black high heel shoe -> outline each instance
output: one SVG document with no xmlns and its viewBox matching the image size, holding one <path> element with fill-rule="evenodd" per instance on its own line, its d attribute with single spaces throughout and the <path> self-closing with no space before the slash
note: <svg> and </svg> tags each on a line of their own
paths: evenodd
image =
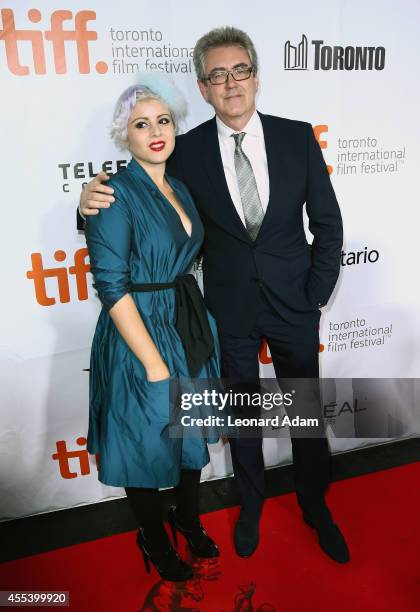
<svg viewBox="0 0 420 612">
<path fill-rule="evenodd" d="M 168 513 L 168 520 L 171 530 L 175 546 L 178 547 L 177 532 L 178 530 L 186 539 L 189 547 L 191 551 L 195 556 L 203 558 L 214 558 L 219 556 L 219 551 L 215 542 L 209 537 L 199 521 L 197 524 L 192 527 L 186 527 L 181 524 L 176 516 L 176 510 L 175 506 L 171 506 Z"/>
<path fill-rule="evenodd" d="M 151 546 L 144 536 L 144 531 L 141 527 L 137 534 L 137 544 L 142 552 L 146 570 L 150 574 L 150 562 L 152 562 L 162 579 L 176 582 L 190 580 L 193 576 L 193 571 L 191 567 L 179 557 L 178 554 L 168 542 L 168 548 L 163 552 L 156 554 L 151 552 Z"/>
</svg>

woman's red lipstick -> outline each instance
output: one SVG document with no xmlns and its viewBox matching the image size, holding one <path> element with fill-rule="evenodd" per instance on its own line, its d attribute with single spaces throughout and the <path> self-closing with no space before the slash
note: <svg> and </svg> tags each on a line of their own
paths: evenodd
<svg viewBox="0 0 420 612">
<path fill-rule="evenodd" d="M 165 142 L 163 141 L 155 141 L 151 143 L 150 142 L 149 149 L 150 147 L 153 151 L 158 152 L 162 151 L 165 146 Z"/>
</svg>

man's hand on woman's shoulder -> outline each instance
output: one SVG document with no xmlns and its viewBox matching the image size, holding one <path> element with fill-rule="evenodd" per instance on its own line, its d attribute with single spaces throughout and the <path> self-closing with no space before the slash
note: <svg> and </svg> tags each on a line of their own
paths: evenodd
<svg viewBox="0 0 420 612">
<path fill-rule="evenodd" d="M 83 217 L 95 215 L 99 214 L 99 209 L 104 208 L 109 208 L 110 204 L 115 201 L 113 188 L 103 184 L 103 181 L 108 181 L 110 177 L 104 172 L 102 171 L 84 187 L 80 197 L 79 211 Z"/>
</svg>

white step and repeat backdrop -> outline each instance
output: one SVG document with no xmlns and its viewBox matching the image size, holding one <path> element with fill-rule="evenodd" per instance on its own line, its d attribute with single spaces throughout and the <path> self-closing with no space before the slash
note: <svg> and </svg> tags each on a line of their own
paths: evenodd
<svg viewBox="0 0 420 612">
<path fill-rule="evenodd" d="M 206 2 L 163 0 L 155 4 L 142 0 L 107 3 L 93 0 L 54 2 L 21 0 L 3 4 L 0 27 L 2 216 L 3 222 L 1 275 L 3 282 L 0 351 L 0 520 L 88 503 L 124 494 L 122 490 L 99 484 L 95 459 L 86 452 L 89 350 L 100 305 L 92 288 L 84 236 L 75 231 L 75 208 L 82 185 L 103 168 L 114 173 L 128 159 L 113 147 L 107 134 L 113 105 L 120 92 L 133 81 L 138 70 L 162 70 L 172 75 L 189 100 L 188 129 L 212 116 L 212 109 L 202 101 L 195 83 L 191 50 L 199 36 L 213 27 L 232 24 L 249 32 L 256 45 L 261 63 L 261 85 L 258 106 L 262 112 L 311 122 L 323 151 L 342 210 L 346 235 L 339 284 L 321 320 L 321 375 L 346 378 L 334 392 L 333 412 L 346 411 L 353 419 L 357 396 L 366 378 L 416 378 L 420 372 L 418 240 L 420 220 L 418 190 L 419 146 L 420 2 L 416 0 L 332 0 L 283 2 L 238 0 Z M 265 441 L 266 465 L 277 465 L 291 460 L 287 434 L 283 439 Z M 220 477 L 231 471 L 229 452 L 216 445 L 204 478 Z M 394 406 L 407 402 L 395 380 L 381 391 Z M 375 442 L 371 439 L 347 439 L 331 437 L 333 451 Z M 419 433 L 414 419 L 401 431 L 384 430 L 384 438 Z M 270 356 L 261 350 L 262 374 L 271 375 Z M 346 331 L 359 331 L 357 342 Z"/>
</svg>

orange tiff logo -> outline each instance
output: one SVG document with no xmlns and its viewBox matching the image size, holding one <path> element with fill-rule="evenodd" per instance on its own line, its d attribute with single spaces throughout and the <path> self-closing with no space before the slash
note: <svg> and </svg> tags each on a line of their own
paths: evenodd
<svg viewBox="0 0 420 612">
<path fill-rule="evenodd" d="M 269 350 L 266 338 L 263 338 L 261 344 L 259 352 L 259 360 L 261 364 L 266 364 L 264 365 L 270 364 L 272 363 L 272 359 Z"/>
<path fill-rule="evenodd" d="M 90 474 L 89 454 L 86 448 L 71 451 L 67 449 L 67 445 L 65 440 L 56 441 L 56 453 L 52 454 L 52 459 L 59 462 L 58 463 L 60 474 L 64 479 L 71 479 L 76 478 L 79 476 L 85 476 Z M 84 437 L 80 437 L 76 439 L 77 446 L 86 447 L 87 439 Z M 70 468 L 70 459 L 76 460 L 77 469 L 75 471 Z M 99 454 L 95 455 L 96 467 L 99 468 Z M 73 461 L 73 468 L 75 466 Z"/>
<path fill-rule="evenodd" d="M 263 338 L 262 341 L 259 352 L 259 360 L 261 364 L 266 365 L 272 364 L 273 362 L 268 345 L 266 338 Z M 319 352 L 323 352 L 324 350 L 324 345 L 320 343 L 319 348 Z"/>
<path fill-rule="evenodd" d="M 78 300 L 88 300 L 88 293 L 87 274 L 90 270 L 90 264 L 85 261 L 88 256 L 88 249 L 85 247 L 76 251 L 74 255 L 74 264 L 67 269 L 63 266 L 50 268 L 44 268 L 42 253 L 31 253 L 32 269 L 26 272 L 26 276 L 29 280 L 33 280 L 34 284 L 36 300 L 42 306 L 53 306 L 56 302 L 56 298 L 47 295 L 46 278 L 56 278 L 58 287 L 59 301 L 62 303 L 70 302 L 69 274 L 75 276 L 76 282 Z M 54 254 L 54 259 L 59 262 L 64 262 L 67 256 L 66 252 L 62 250 L 57 250 Z"/>
<path fill-rule="evenodd" d="M 323 134 L 328 132 L 328 125 L 315 125 L 317 126 L 313 126 L 313 131 L 316 139 L 321 149 L 326 149 L 328 145 L 328 142 L 324 139 L 320 138 Z M 329 174 L 332 174 L 333 170 L 332 166 L 327 164 L 327 169 Z"/>
<path fill-rule="evenodd" d="M 82 10 L 75 14 L 74 21 L 74 27 L 70 29 L 64 29 L 64 22 L 73 20 L 73 13 L 68 10 L 57 10 L 52 13 L 50 19 L 50 29 L 45 31 L 38 29 L 16 29 L 13 9 L 1 9 L 2 29 L 0 29 L 0 40 L 4 40 L 8 68 L 14 75 L 25 76 L 30 74 L 29 67 L 21 63 L 19 52 L 21 42 L 30 42 L 31 46 L 35 74 L 41 75 L 46 74 L 45 40 L 51 44 L 56 74 L 67 74 L 66 42 L 73 41 L 76 45 L 79 73 L 84 74 L 90 74 L 89 41 L 96 41 L 98 36 L 96 31 L 87 29 L 87 22 L 96 20 L 96 12 L 87 10 Z M 39 23 L 43 17 L 39 9 L 31 9 L 26 13 L 30 23 Z M 104 74 L 108 69 L 106 62 L 98 61 L 95 66 L 97 73 Z"/>
</svg>

